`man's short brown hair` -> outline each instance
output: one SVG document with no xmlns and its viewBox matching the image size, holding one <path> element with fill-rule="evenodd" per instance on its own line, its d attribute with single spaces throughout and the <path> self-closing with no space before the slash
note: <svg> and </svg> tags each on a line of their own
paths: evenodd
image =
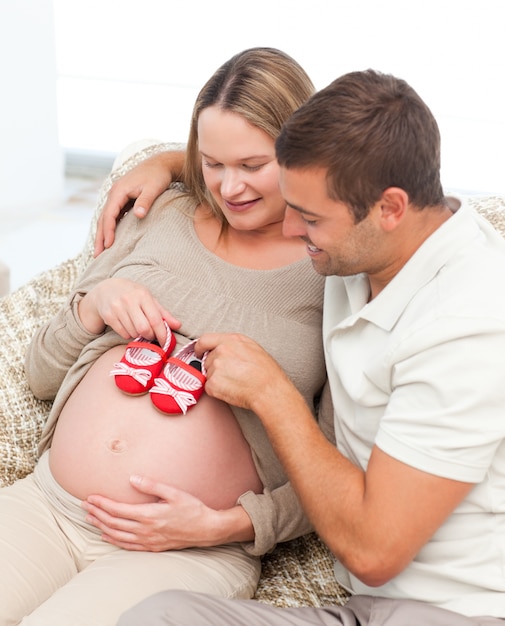
<svg viewBox="0 0 505 626">
<path fill-rule="evenodd" d="M 345 74 L 313 96 L 294 113 L 284 125 L 276 142 L 276 153 L 280 165 L 288 169 L 320 167 L 327 169 L 328 196 L 348 204 L 358 221 L 364 219 L 372 205 L 378 201 L 383 191 L 392 185 L 407 191 L 410 203 L 420 208 L 439 205 L 444 201 L 440 177 L 440 133 L 434 116 L 419 95 L 403 80 L 372 70 Z"/>
</svg>

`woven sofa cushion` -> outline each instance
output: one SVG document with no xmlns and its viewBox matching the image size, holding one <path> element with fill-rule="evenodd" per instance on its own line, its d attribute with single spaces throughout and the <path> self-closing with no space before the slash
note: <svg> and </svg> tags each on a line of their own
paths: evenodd
<svg viewBox="0 0 505 626">
<path fill-rule="evenodd" d="M 468 199 L 468 203 L 487 219 L 504 238 L 505 236 L 505 196 L 495 195 L 491 196 L 470 196 Z"/>
<path fill-rule="evenodd" d="M 333 569 L 334 559 L 329 550 L 314 532 L 297 539 L 277 545 L 274 551 L 262 557 L 262 571 L 255 597 L 258 601 L 280 607 L 343 605 L 350 594 L 336 582 Z"/>
<path fill-rule="evenodd" d="M 33 280 L 14 292 L 0 299 L 0 486 L 4 486 L 31 472 L 35 462 L 37 450 L 37 444 L 52 403 L 37 400 L 28 386 L 24 370 L 24 355 L 26 347 L 38 326 L 51 317 L 63 303 L 70 286 L 74 283 L 79 273 L 78 264 L 74 259 L 64 263 Z"/>
</svg>

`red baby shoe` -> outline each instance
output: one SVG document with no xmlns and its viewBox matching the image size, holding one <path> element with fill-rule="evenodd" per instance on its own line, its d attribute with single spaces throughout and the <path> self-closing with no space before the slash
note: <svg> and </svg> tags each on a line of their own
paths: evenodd
<svg viewBox="0 0 505 626">
<path fill-rule="evenodd" d="M 149 390 L 152 402 L 157 409 L 164 413 L 171 414 L 185 414 L 191 407 L 195 405 L 203 393 L 206 380 L 205 364 L 206 352 L 200 360 L 194 353 L 195 340 L 187 344 L 172 357 L 168 359 L 159 377 L 155 379 L 153 386 Z"/>
<path fill-rule="evenodd" d="M 117 387 L 125 393 L 131 395 L 141 395 L 147 392 L 152 386 L 156 377 L 160 374 L 164 365 L 175 347 L 176 339 L 165 321 L 167 336 L 164 346 L 160 347 L 157 343 L 149 342 L 142 337 L 138 337 L 127 345 L 125 353 L 120 362 L 116 363 L 110 373 L 115 379 Z"/>
</svg>

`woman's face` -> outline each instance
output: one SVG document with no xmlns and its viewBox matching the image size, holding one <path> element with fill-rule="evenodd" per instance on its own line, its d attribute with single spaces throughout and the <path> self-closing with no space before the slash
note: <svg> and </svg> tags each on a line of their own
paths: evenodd
<svg viewBox="0 0 505 626">
<path fill-rule="evenodd" d="M 198 141 L 204 179 L 207 187 L 220 207 L 229 225 L 238 230 L 254 230 L 282 222 L 286 205 L 279 190 L 279 169 L 275 156 L 274 140 L 262 130 L 252 125 L 238 114 L 222 110 L 216 106 L 209 106 L 201 112 L 198 119 Z"/>
</svg>

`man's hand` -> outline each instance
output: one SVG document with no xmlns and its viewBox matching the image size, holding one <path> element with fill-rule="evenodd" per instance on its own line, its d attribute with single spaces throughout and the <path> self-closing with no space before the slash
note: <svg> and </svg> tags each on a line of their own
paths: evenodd
<svg viewBox="0 0 505 626">
<path fill-rule="evenodd" d="M 244 335 L 223 333 L 208 333 L 201 336 L 195 345 L 195 351 L 199 356 L 208 351 L 205 364 L 207 372 L 206 393 L 229 404 L 252 410 L 262 417 L 261 405 L 275 404 L 279 394 L 298 393 L 296 389 L 278 363 L 256 342 Z"/>
<path fill-rule="evenodd" d="M 133 169 L 120 178 L 112 185 L 102 212 L 98 220 L 95 240 L 94 257 L 98 256 L 102 251 L 113 244 L 117 222 L 130 207 L 138 218 L 143 218 L 149 211 L 155 199 L 168 188 L 171 183 L 180 176 L 184 160 L 185 152 L 173 151 L 157 154 L 143 161 Z"/>
</svg>

